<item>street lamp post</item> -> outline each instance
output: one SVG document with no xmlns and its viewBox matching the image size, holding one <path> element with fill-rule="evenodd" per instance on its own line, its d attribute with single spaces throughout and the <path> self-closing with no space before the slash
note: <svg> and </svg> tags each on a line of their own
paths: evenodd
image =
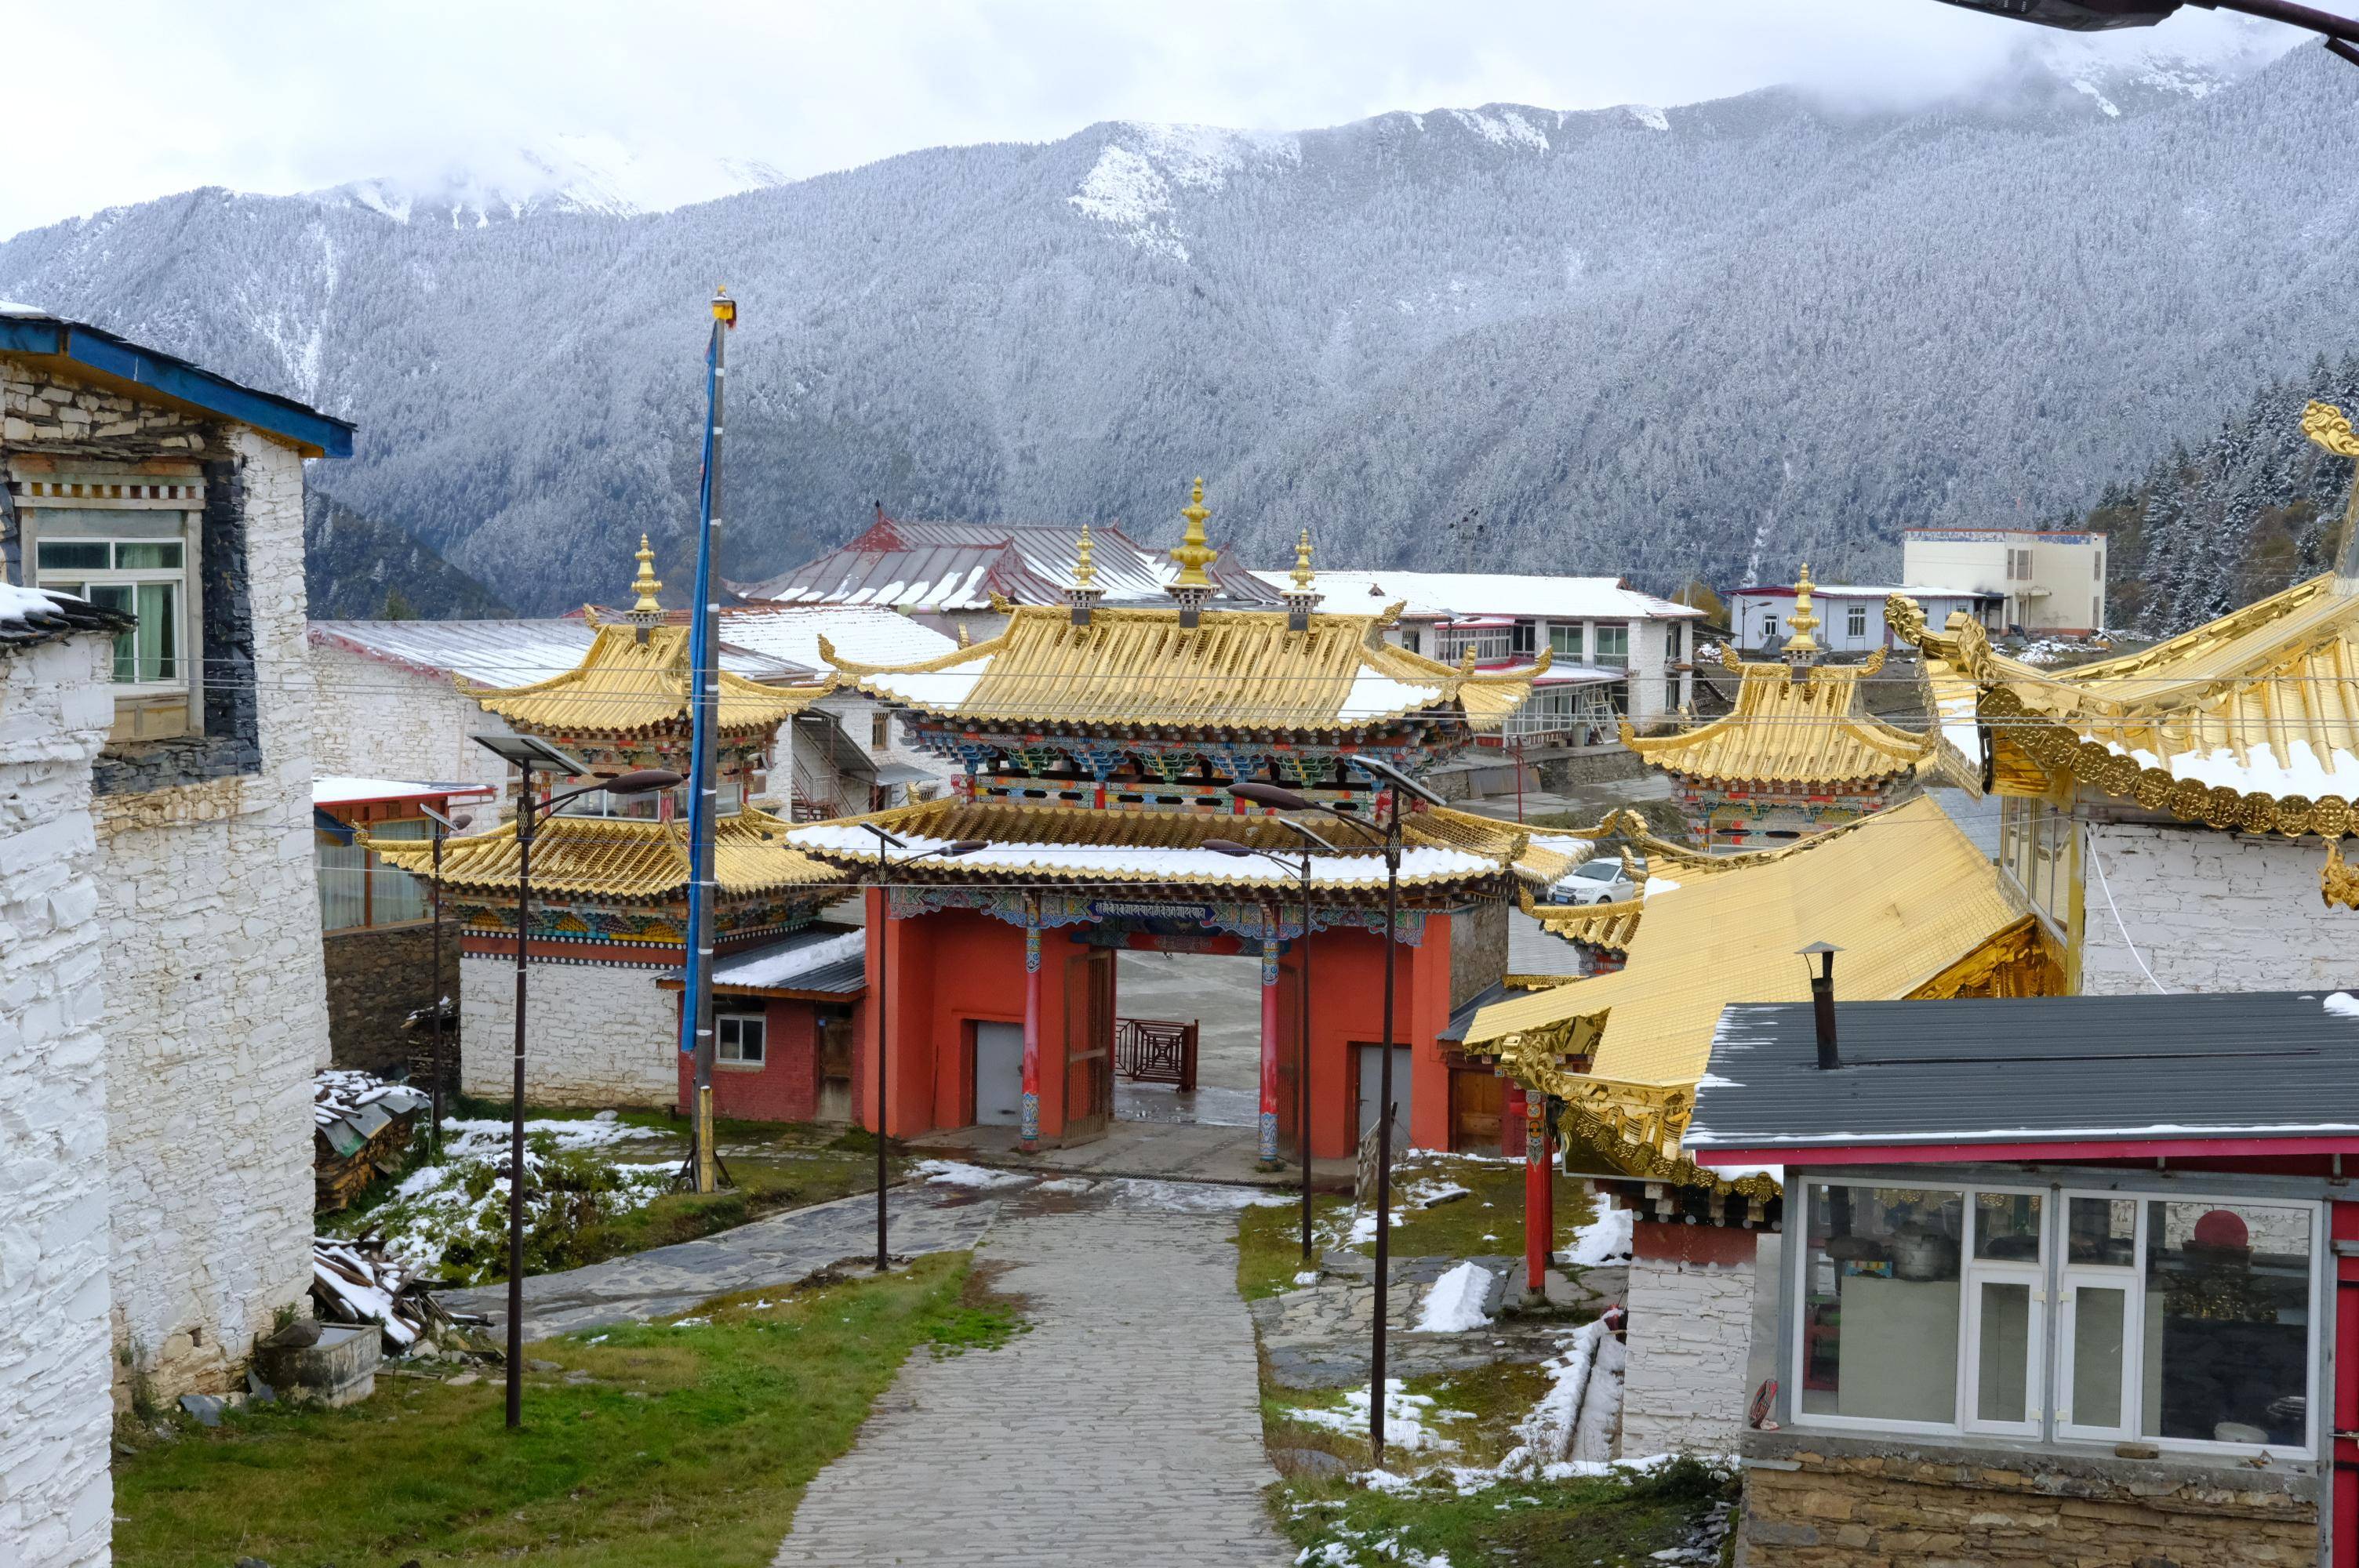
<svg viewBox="0 0 2359 1568">
<path fill-rule="evenodd" d="M 1372 1336 L 1370 1433 L 1372 1464 L 1382 1465 L 1384 1449 L 1388 1288 L 1391 1148 L 1394 1110 L 1393 1080 L 1396 999 L 1396 947 L 1398 924 L 1398 878 L 1403 851 L 1402 794 L 1413 794 L 1434 806 L 1445 805 L 1441 798 L 1397 768 L 1378 759 L 1353 755 L 1343 760 L 1386 786 L 1389 806 L 1383 829 L 1279 785 L 1245 782 L 1229 786 L 1234 797 L 1283 811 L 1320 811 L 1376 838 L 1382 848 L 1386 871 L 1385 967 L 1379 1073 L 1377 1202 Z"/>
<path fill-rule="evenodd" d="M 887 858 L 888 848 L 907 848 L 907 842 L 875 822 L 860 823 L 877 838 L 873 883 L 879 892 L 878 925 L 873 935 L 877 953 L 878 975 L 875 1000 L 875 1141 L 876 1233 L 875 1271 L 881 1274 L 889 1271 L 887 1193 L 889 1181 L 886 1129 L 889 921 L 887 871 L 931 857 L 949 858 L 968 854 L 988 847 L 987 840 L 967 839 L 938 845 L 895 861 Z"/>
<path fill-rule="evenodd" d="M 1255 849 L 1229 839 L 1206 839 L 1201 848 L 1234 858 L 1258 856 L 1298 872 L 1300 891 L 1302 946 L 1300 954 L 1298 1006 L 1299 1054 L 1298 1066 L 1298 1138 L 1300 1164 L 1300 1260 L 1308 1268 L 1313 1256 L 1312 1158 L 1310 1137 L 1310 936 L 1312 926 L 1311 877 L 1314 857 L 1306 847 L 1294 860 L 1270 850 Z M 1300 822 L 1280 817 L 1282 825 L 1332 853 L 1334 847 Z"/>
<path fill-rule="evenodd" d="M 2359 64 L 2359 20 L 2283 0 L 1943 0 L 1947 4 L 2008 18 L 2070 30 L 2091 31 L 2154 26 L 2172 16 L 2185 4 L 2236 13 L 2296 27 L 2322 36 L 2329 51 L 2351 63 Z"/>
<path fill-rule="evenodd" d="M 518 861 L 515 983 L 506 1366 L 506 1425 L 513 1431 L 521 1427 L 522 1303 L 525 1167 L 525 1117 L 530 854 L 537 823 L 568 802 L 592 793 L 634 795 L 672 787 L 682 782 L 681 775 L 664 770 L 637 770 L 557 795 L 545 803 L 534 802 L 533 777 L 536 770 L 569 777 L 589 776 L 589 765 L 536 737 L 526 735 L 475 735 L 473 740 L 520 770 L 521 779 L 516 811 Z"/>
<path fill-rule="evenodd" d="M 430 889 L 433 901 L 430 989 L 434 995 L 428 1013 L 433 1032 L 429 1047 L 431 1116 L 429 1158 L 439 1163 L 440 1156 L 440 1125 L 444 1116 L 445 1043 L 453 1002 L 441 987 L 442 918 L 443 909 L 441 871 L 445 838 L 471 825 L 472 816 L 462 813 L 447 816 L 430 806 L 420 806 L 432 827 L 432 878 Z"/>
</svg>

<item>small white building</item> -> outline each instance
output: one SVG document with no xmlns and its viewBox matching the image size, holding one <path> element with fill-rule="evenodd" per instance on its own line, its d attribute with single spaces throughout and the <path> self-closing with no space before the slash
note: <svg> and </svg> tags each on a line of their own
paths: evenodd
<svg viewBox="0 0 2359 1568">
<path fill-rule="evenodd" d="M 1944 584 L 1997 597 L 1995 630 L 2019 627 L 2027 633 L 2087 635 L 2106 626 L 2106 535 L 2101 533 L 2049 533 L 2027 529 L 1951 529 L 1911 528 L 1903 532 L 1904 578 L 1910 582 Z"/>
<path fill-rule="evenodd" d="M 1944 625 L 1952 611 L 1962 611 L 1993 631 L 2003 629 L 1999 619 L 2004 595 L 1968 589 L 1812 584 L 1819 619 L 1814 637 L 1822 650 L 1834 653 L 1864 652 L 1900 645 L 1884 620 L 1885 600 L 1894 593 L 1909 597 L 1922 606 L 1931 624 Z M 1741 653 L 1776 654 L 1791 634 L 1796 592 L 1794 586 L 1762 585 L 1732 589 L 1726 595 L 1734 644 Z"/>
<path fill-rule="evenodd" d="M 1526 666 L 1543 649 L 1552 654 L 1551 668 L 1536 685 L 1533 698 L 1507 721 L 1506 740 L 1528 746 L 1560 744 L 1573 750 L 1619 750 L 1616 721 L 1625 718 L 1642 730 L 1672 717 L 1692 696 L 1693 630 L 1705 612 L 1630 589 L 1614 578 L 1410 571 L 1331 570 L 1321 568 L 1316 579 L 1328 611 L 1375 611 L 1397 601 L 1405 606 L 1390 639 L 1417 653 L 1455 664 L 1472 648 L 1479 668 Z M 1288 574 L 1267 570 L 1253 574 L 1274 588 L 1285 587 Z"/>
</svg>

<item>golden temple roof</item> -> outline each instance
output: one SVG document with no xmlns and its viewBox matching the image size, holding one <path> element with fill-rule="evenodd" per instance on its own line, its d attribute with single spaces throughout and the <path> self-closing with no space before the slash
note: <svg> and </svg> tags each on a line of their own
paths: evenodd
<svg viewBox="0 0 2359 1568">
<path fill-rule="evenodd" d="M 1999 773 L 2035 779 L 2066 773 L 2096 790 L 2193 823 L 2335 838 L 2354 830 L 2354 801 L 2359 801 L 2359 594 L 2344 593 L 2332 575 L 2311 579 L 2141 652 L 2054 672 L 2006 657 L 1991 648 L 1984 629 L 1960 613 L 1939 633 L 1927 629 L 1918 605 L 1897 595 L 1887 603 L 1886 617 L 1897 633 L 1920 647 L 1947 743 L 1940 753 L 1944 771 L 1977 792 L 1982 783 L 1981 733 L 1988 732 Z"/>
<path fill-rule="evenodd" d="M 1543 930 L 1565 941 L 1587 945 L 1614 953 L 1625 952 L 1639 927 L 1644 899 L 1582 905 L 1537 903 L 1526 891 L 1521 896 L 1523 912 L 1532 916 Z"/>
<path fill-rule="evenodd" d="M 573 816 L 560 813 L 537 827 L 532 846 L 531 882 L 535 894 L 574 895 L 607 902 L 640 902 L 684 897 L 690 878 L 686 822 Z M 745 895 L 828 887 L 844 880 L 833 867 L 799 852 L 784 840 L 789 823 L 758 809 L 720 818 L 715 829 L 714 872 L 723 894 Z M 447 892 L 515 896 L 520 852 L 512 819 L 489 831 L 444 841 L 441 878 Z M 428 841 L 363 837 L 359 840 L 388 863 L 429 881 L 433 880 L 433 854 Z"/>
<path fill-rule="evenodd" d="M 592 645 L 576 668 L 546 680 L 514 687 L 492 687 L 454 676 L 456 687 L 521 730 L 549 735 L 633 735 L 667 729 L 684 729 L 690 724 L 690 627 L 682 623 L 644 627 L 608 623 L 597 625 Z M 774 688 L 723 669 L 718 674 L 720 732 L 742 737 L 765 733 L 825 695 L 831 687 Z"/>
<path fill-rule="evenodd" d="M 824 638 L 819 651 L 849 682 L 872 697 L 972 725 L 1219 728 L 1247 731 L 1349 731 L 1408 716 L 1463 722 L 1476 731 L 1494 731 L 1529 695 L 1533 677 L 1549 667 L 1547 652 L 1527 671 L 1486 672 L 1436 662 L 1385 642 L 1390 614 L 1312 614 L 1306 632 L 1290 631 L 1285 612 L 1206 609 L 1197 628 L 1183 628 L 1173 609 L 1098 609 L 1079 627 L 1063 607 L 1016 606 L 999 636 L 918 664 L 892 666 L 859 664 L 838 656 Z"/>
<path fill-rule="evenodd" d="M 1723 664 L 1742 677 L 1734 711 L 1709 722 L 1666 736 L 1639 737 L 1625 719 L 1621 726 L 1624 743 L 1651 764 L 1688 777 L 1717 783 L 1832 785 L 1865 784 L 1915 773 L 1934 752 L 1936 739 L 1898 729 L 1864 711 L 1860 685 L 1882 669 L 1886 657 L 1880 649 L 1860 665 L 1816 665 L 1798 671 L 1785 663 L 1745 663 L 1723 647 Z"/>
<path fill-rule="evenodd" d="M 1808 1000 L 1807 966 L 1794 954 L 1810 943 L 1824 940 L 1844 950 L 1837 962 L 1838 994 L 1849 1000 L 1902 998 L 2021 916 L 2001 890 L 1990 861 L 1930 799 L 1919 799 L 1779 849 L 1724 859 L 1737 863 L 1716 871 L 1656 868 L 1624 970 L 1484 1008 L 1467 1031 L 1467 1045 L 1546 1029 L 1578 1037 L 1598 1076 L 1651 1085 L 1689 1086 L 1705 1070 L 1719 1011 L 1730 1001 Z"/>
<path fill-rule="evenodd" d="M 1293 864 L 1303 841 L 1265 814 L 1223 815 L 962 800 L 947 797 L 854 817 L 798 826 L 787 837 L 798 849 L 853 871 L 874 863 L 877 839 L 860 824 L 874 822 L 905 841 L 897 860 L 964 839 L 984 839 L 990 848 L 953 859 L 918 861 L 909 875 L 949 881 L 1050 881 L 1218 888 L 1284 897 L 1300 885 Z M 1406 819 L 1400 883 L 1405 888 L 1466 887 L 1508 876 L 1542 882 L 1563 873 L 1572 857 L 1540 844 L 1514 824 L 1440 809 Z M 1381 892 L 1386 881 L 1382 857 L 1374 840 L 1356 845 L 1349 830 L 1331 823 L 1340 853 L 1314 855 L 1312 889 L 1318 893 Z M 1289 863 L 1229 857 L 1201 847 L 1216 838 L 1285 855 Z"/>
</svg>

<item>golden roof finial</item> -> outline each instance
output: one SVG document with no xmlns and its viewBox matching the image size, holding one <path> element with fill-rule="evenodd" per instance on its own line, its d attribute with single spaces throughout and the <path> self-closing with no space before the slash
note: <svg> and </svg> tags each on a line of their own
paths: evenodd
<svg viewBox="0 0 2359 1568">
<path fill-rule="evenodd" d="M 1085 589 L 1093 586 L 1095 574 L 1091 530 L 1086 523 L 1081 526 L 1077 553 L 1077 562 L 1073 576 L 1074 586 Z"/>
<path fill-rule="evenodd" d="M 1203 524 L 1212 514 L 1203 503 L 1203 481 L 1200 476 L 1193 481 L 1190 503 L 1180 513 L 1188 524 L 1181 545 L 1169 551 L 1169 557 L 1182 568 L 1173 585 L 1177 588 L 1212 589 L 1213 585 L 1203 569 L 1217 559 L 1219 552 L 1208 546 Z"/>
<path fill-rule="evenodd" d="M 652 567 L 654 557 L 647 535 L 643 534 L 640 546 L 635 557 L 638 564 L 636 575 L 630 586 L 636 599 L 631 609 L 634 613 L 661 613 L 661 607 L 657 597 L 664 585 L 654 577 Z"/>
<path fill-rule="evenodd" d="M 1812 584 L 1806 562 L 1800 567 L 1796 584 L 1796 605 L 1789 622 L 1793 630 L 1784 645 L 1785 654 L 1798 662 L 1808 662 L 1821 650 L 1812 634 L 1821 622 L 1812 610 Z"/>
<path fill-rule="evenodd" d="M 2300 427 L 2307 438 L 2327 452 L 2343 458 L 2359 458 L 2359 436 L 2340 408 L 2312 401 L 2306 406 Z M 2341 598 L 2359 593 L 2359 472 L 2354 474 L 2336 548 L 2334 570 L 2336 594 Z"/>
<path fill-rule="evenodd" d="M 1298 591 L 1308 591 L 1312 584 L 1315 576 L 1311 566 L 1312 553 L 1310 533 L 1306 526 L 1300 533 L 1297 551 L 1297 563 L 1288 577 Z"/>
</svg>

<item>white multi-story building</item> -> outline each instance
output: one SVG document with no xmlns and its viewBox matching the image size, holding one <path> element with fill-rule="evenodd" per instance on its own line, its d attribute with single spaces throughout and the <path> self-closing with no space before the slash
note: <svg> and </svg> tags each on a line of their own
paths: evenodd
<svg viewBox="0 0 2359 1568">
<path fill-rule="evenodd" d="M 1910 597 L 1923 608 L 1930 625 L 1944 625 L 1952 611 L 1963 611 L 1993 631 L 2003 629 L 1999 619 L 2004 595 L 1965 589 L 1812 584 L 1819 621 L 1813 636 L 1823 651 L 1843 654 L 1898 646 L 1885 619 L 1885 601 L 1894 593 Z M 1732 589 L 1727 595 L 1733 641 L 1741 653 L 1770 654 L 1779 652 L 1793 631 L 1795 587 L 1765 585 Z"/>
<path fill-rule="evenodd" d="M 1997 597 L 1996 630 L 2018 627 L 2025 632 L 2085 635 L 2104 629 L 2106 535 L 2101 533 L 2048 533 L 2027 529 L 1911 529 L 1903 532 L 1904 578 L 1908 582 L 1937 584 Z"/>
<path fill-rule="evenodd" d="M 277 1311 L 303 1309 L 311 1278 L 312 1074 L 326 1059 L 328 1026 L 311 844 L 312 685 L 305 650 L 304 459 L 348 454 L 353 427 L 95 329 L 19 307 L 0 307 L 0 565 L 11 584 L 68 592 L 131 619 L 107 660 L 113 731 L 92 768 L 92 897 L 52 901 L 52 914 L 102 929 L 105 1139 L 76 1151 L 110 1239 L 109 1309 L 118 1396 L 141 1378 L 161 1397 L 229 1387 Z M 0 1268 L 0 1323 L 17 1318 L 14 1261 Z M 28 1374 L 86 1377 L 50 1359 Z M 0 1537 L 0 1560 L 27 1562 Z"/>
</svg>

